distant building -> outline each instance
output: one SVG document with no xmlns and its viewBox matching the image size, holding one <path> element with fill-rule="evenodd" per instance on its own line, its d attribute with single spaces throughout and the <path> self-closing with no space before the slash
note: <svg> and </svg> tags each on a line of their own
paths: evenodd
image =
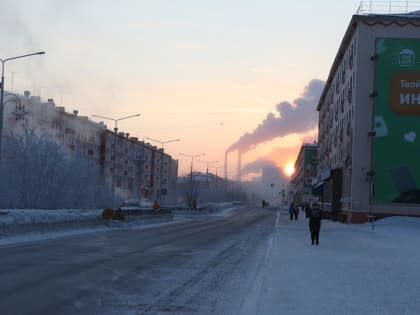
<svg viewBox="0 0 420 315">
<path fill-rule="evenodd" d="M 318 147 L 317 143 L 306 143 L 301 146 L 299 153 L 294 165 L 295 172 L 294 173 L 291 182 L 293 188 L 292 190 L 294 193 L 294 201 L 298 204 L 302 204 L 307 203 L 312 204 L 317 198 L 312 193 L 313 185 L 313 181 L 315 180 L 317 172 L 317 151 Z"/>
<path fill-rule="evenodd" d="M 214 202 L 240 200 L 244 200 L 245 190 L 243 183 L 238 181 L 219 176 L 212 173 L 192 172 L 178 177 L 177 193 L 178 191 L 179 202 L 188 204 L 189 199 L 196 199 L 200 204 L 208 202 Z"/>
<path fill-rule="evenodd" d="M 402 215 L 420 215 L 420 180 L 419 145 L 420 126 L 419 121 L 420 107 L 420 13 L 376 14 L 361 14 L 353 16 L 339 48 L 317 107 L 319 112 L 318 159 L 318 173 L 315 185 L 322 198 L 324 210 L 330 212 L 334 217 L 355 222 L 367 221 L 369 215 L 384 216 L 395 214 Z"/>
</svg>

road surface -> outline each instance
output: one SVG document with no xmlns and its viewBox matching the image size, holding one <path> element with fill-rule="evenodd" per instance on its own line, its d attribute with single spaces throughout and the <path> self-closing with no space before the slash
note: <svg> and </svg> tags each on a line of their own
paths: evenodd
<svg viewBox="0 0 420 315">
<path fill-rule="evenodd" d="M 43 314 L 201 314 L 239 314 L 254 284 L 263 260 L 269 239 L 274 229 L 277 210 L 248 205 L 239 207 L 226 216 L 204 215 L 191 216 L 178 222 L 141 228 L 120 229 L 116 227 L 106 232 L 91 233 L 23 244 L 0 247 L 0 313 L 10 315 Z"/>
</svg>

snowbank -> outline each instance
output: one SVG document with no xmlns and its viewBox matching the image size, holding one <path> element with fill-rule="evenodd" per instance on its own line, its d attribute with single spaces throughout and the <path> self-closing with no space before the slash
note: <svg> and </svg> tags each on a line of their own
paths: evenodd
<svg viewBox="0 0 420 315">
<path fill-rule="evenodd" d="M 0 228 L 5 226 L 30 224 L 59 223 L 76 221 L 87 220 L 95 220 L 101 218 L 102 210 L 83 210 L 77 209 L 69 210 L 65 209 L 61 210 L 51 210 L 29 209 L 11 209 L 7 210 L 0 210 Z"/>
</svg>

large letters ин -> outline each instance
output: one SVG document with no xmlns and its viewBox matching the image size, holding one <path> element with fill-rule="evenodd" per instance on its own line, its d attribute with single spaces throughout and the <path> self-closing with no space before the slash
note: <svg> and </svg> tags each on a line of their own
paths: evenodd
<svg viewBox="0 0 420 315">
<path fill-rule="evenodd" d="M 416 71 L 403 71 L 401 72 L 396 72 L 392 77 L 390 83 L 390 104 L 391 110 L 395 113 L 399 115 L 420 115 L 420 72 Z"/>
</svg>

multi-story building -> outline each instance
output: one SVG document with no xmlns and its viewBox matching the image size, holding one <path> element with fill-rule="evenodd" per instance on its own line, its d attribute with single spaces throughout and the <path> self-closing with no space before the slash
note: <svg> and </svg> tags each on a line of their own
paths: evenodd
<svg viewBox="0 0 420 315">
<path fill-rule="evenodd" d="M 158 149 L 150 144 L 146 144 L 149 148 L 145 148 L 145 152 L 149 151 L 149 153 L 145 155 L 145 166 L 148 170 L 148 161 L 150 161 L 151 174 L 147 184 L 150 189 L 149 195 L 162 202 L 168 197 L 174 201 L 174 194 L 176 191 L 177 183 L 178 161 L 172 159 L 170 155 L 166 154 L 162 148 Z"/>
<path fill-rule="evenodd" d="M 23 126 L 19 123 L 24 117 L 30 127 L 37 127 L 53 136 L 60 144 L 66 153 L 87 159 L 92 162 L 92 167 L 97 167 L 103 182 L 112 185 L 113 177 L 115 182 L 115 192 L 122 198 L 138 198 L 142 197 L 159 200 L 167 195 L 175 201 L 178 166 L 178 161 L 159 149 L 126 133 L 109 130 L 103 122 L 96 123 L 85 116 L 79 116 L 77 110 L 67 114 L 64 107 L 56 106 L 52 99 L 42 103 L 38 96 L 31 96 L 27 90 L 23 96 L 15 95 L 6 95 L 5 102 L 15 103 L 15 107 L 7 105 L 5 115 L 5 130 L 12 130 L 16 132 Z"/>
<path fill-rule="evenodd" d="M 420 184 L 419 144 L 417 135 L 420 135 L 418 120 L 420 108 L 420 13 L 376 14 L 360 12 L 353 16 L 342 40 L 317 107 L 319 112 L 318 165 L 317 188 L 322 190 L 323 205 L 325 210 L 354 222 L 366 221 L 371 214 L 376 217 L 394 214 L 407 215 L 420 215 L 420 193 L 416 184 Z"/>
<path fill-rule="evenodd" d="M 291 181 L 293 186 L 294 196 L 295 202 L 300 205 L 307 203 L 311 204 L 317 199 L 312 193 L 312 189 L 313 187 L 312 183 L 315 179 L 317 170 L 317 150 L 318 146 L 317 143 L 306 143 L 301 146 L 299 153 L 294 165 L 295 172 L 294 173 Z"/>
</svg>

